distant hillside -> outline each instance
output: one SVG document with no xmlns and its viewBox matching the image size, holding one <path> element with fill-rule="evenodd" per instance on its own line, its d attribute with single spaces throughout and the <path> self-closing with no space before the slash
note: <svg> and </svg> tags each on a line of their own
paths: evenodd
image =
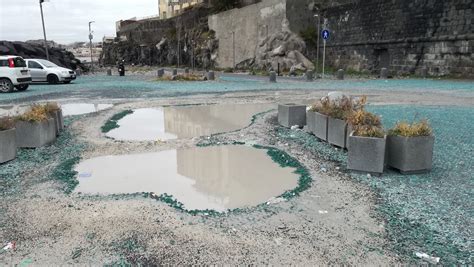
<svg viewBox="0 0 474 267">
<path fill-rule="evenodd" d="M 24 58 L 37 58 L 46 59 L 45 48 L 41 45 L 32 43 L 20 42 L 0 41 L 0 55 L 16 55 L 20 56 Z M 76 59 L 72 53 L 60 48 L 49 48 L 50 61 L 54 62 L 56 64 L 68 68 L 75 69 L 79 68 L 83 70 L 87 70 L 87 68 L 82 64 L 80 60 Z"/>
</svg>

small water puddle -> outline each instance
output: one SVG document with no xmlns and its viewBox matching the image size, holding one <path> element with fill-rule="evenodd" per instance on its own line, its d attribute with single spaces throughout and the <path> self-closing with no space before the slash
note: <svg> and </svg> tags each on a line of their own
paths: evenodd
<svg viewBox="0 0 474 267">
<path fill-rule="evenodd" d="M 170 140 L 180 138 L 189 138 L 203 136 L 208 136 L 213 134 L 234 131 L 248 126 L 251 122 L 253 115 L 275 108 L 273 104 L 234 104 L 230 105 L 217 105 L 199 106 L 173 107 L 149 109 L 140 109 L 118 121 L 119 128 L 114 129 L 105 135 L 116 140 L 131 141 L 145 141 Z"/>
<path fill-rule="evenodd" d="M 82 115 L 101 111 L 107 109 L 111 108 L 114 106 L 111 104 L 97 104 L 77 103 L 73 103 L 71 104 L 63 104 L 61 105 L 64 117 L 65 116 Z"/>
<path fill-rule="evenodd" d="M 299 178 L 294 168 L 282 168 L 268 156 L 265 149 L 259 149 L 247 146 L 227 145 L 225 146 L 201 147 L 142 154 L 98 157 L 80 163 L 75 169 L 79 174 L 78 178 L 79 184 L 74 191 L 89 194 L 122 194 L 150 192 L 160 195 L 165 193 L 172 196 L 182 203 L 187 210 L 205 210 L 209 209 L 221 212 L 231 209 L 255 206 L 297 187 Z"/>
</svg>

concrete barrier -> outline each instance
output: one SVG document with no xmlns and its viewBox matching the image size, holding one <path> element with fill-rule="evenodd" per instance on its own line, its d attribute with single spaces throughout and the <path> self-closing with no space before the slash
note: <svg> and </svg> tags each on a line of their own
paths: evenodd
<svg viewBox="0 0 474 267">
<path fill-rule="evenodd" d="M 113 69 L 109 68 L 107 70 L 107 76 L 112 76 L 112 70 Z"/>
<path fill-rule="evenodd" d="M 160 78 L 162 78 L 164 76 L 165 72 L 165 70 L 163 69 L 159 69 L 157 72 L 157 76 Z"/>
<path fill-rule="evenodd" d="M 330 117 L 328 119 L 328 137 L 327 141 L 331 144 L 332 144 L 341 148 L 346 148 L 347 122 L 344 120 L 337 119 Z"/>
<path fill-rule="evenodd" d="M 56 125 L 54 119 L 50 117 L 50 119 L 40 122 L 32 122 L 16 121 L 16 142 L 18 147 L 25 148 L 36 148 L 51 144 L 56 140 Z"/>
<path fill-rule="evenodd" d="M 185 68 L 184 71 L 185 74 L 189 74 L 189 68 Z"/>
<path fill-rule="evenodd" d="M 424 67 L 422 68 L 420 73 L 422 78 L 427 78 L 428 76 L 428 68 Z"/>
<path fill-rule="evenodd" d="M 347 168 L 351 170 L 370 173 L 376 173 L 380 174 L 384 172 L 385 164 L 386 141 L 386 137 L 382 138 L 360 137 L 351 135 L 349 138 L 348 151 L 348 161 Z"/>
<path fill-rule="evenodd" d="M 208 71 L 207 74 L 207 80 L 215 80 L 215 75 L 214 71 Z"/>
<path fill-rule="evenodd" d="M 300 127 L 301 128 L 305 126 L 306 124 L 306 106 L 304 105 L 288 104 L 279 104 L 278 107 L 278 120 L 279 124 L 285 127 L 289 128 L 296 125 Z"/>
<path fill-rule="evenodd" d="M 16 158 L 17 149 L 16 138 L 16 129 L 10 129 L 8 130 L 0 131 L 0 164 L 10 161 Z"/>
<path fill-rule="evenodd" d="M 380 72 L 380 78 L 383 79 L 387 79 L 388 77 L 388 69 L 386 68 L 382 68 Z"/>
<path fill-rule="evenodd" d="M 344 80 L 345 73 L 343 69 L 339 69 L 337 72 L 337 79 L 340 80 Z"/>
<path fill-rule="evenodd" d="M 314 80 L 314 72 L 311 70 L 307 70 L 305 75 L 306 81 L 310 82 Z"/>
<path fill-rule="evenodd" d="M 177 69 L 173 69 L 172 72 L 172 76 L 177 76 L 178 72 L 178 70 Z"/>
<path fill-rule="evenodd" d="M 275 71 L 271 71 L 269 74 L 269 81 L 272 82 L 276 82 L 277 80 L 277 75 Z"/>
</svg>

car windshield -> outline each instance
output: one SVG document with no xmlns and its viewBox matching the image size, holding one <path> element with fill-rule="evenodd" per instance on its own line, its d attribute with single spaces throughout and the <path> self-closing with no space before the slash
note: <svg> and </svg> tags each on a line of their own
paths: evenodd
<svg viewBox="0 0 474 267">
<path fill-rule="evenodd" d="M 38 59 L 39 60 L 35 60 L 37 61 L 43 65 L 43 66 L 47 68 L 51 68 L 58 67 L 57 65 L 51 62 L 46 60 Z"/>
</svg>

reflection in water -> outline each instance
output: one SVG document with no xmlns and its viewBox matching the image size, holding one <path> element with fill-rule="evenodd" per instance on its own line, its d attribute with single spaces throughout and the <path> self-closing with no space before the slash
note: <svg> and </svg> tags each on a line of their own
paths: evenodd
<svg viewBox="0 0 474 267">
<path fill-rule="evenodd" d="M 200 210 L 211 209 L 220 211 L 257 205 L 296 187 L 298 178 L 293 168 L 282 168 L 271 160 L 265 150 L 244 146 L 220 146 L 213 147 L 172 150 L 154 153 L 132 155 L 100 157 L 84 161 L 77 166 L 76 170 L 79 174 L 79 184 L 75 191 L 90 194 L 112 194 L 146 192 L 153 192 L 159 195 L 165 193 L 172 195 L 189 210 Z"/>
<path fill-rule="evenodd" d="M 118 121 L 120 127 L 109 132 L 107 136 L 118 140 L 141 141 L 169 140 L 180 138 L 189 138 L 203 136 L 208 136 L 213 134 L 238 130 L 247 126 L 250 124 L 252 116 L 258 113 L 272 109 L 275 105 L 267 104 L 245 104 L 243 105 L 221 105 L 199 106 L 176 107 L 149 109 L 138 109 L 133 113 Z"/>
<path fill-rule="evenodd" d="M 111 104 L 94 104 L 78 103 L 74 103 L 72 104 L 65 104 L 61 105 L 62 111 L 64 116 L 80 115 L 97 112 L 103 110 L 113 107 L 113 105 Z"/>
<path fill-rule="evenodd" d="M 176 135 L 165 132 L 164 125 L 164 114 L 162 109 L 138 109 L 131 114 L 118 121 L 120 127 L 112 130 L 106 134 L 106 136 L 119 140 L 137 141 L 164 140 L 168 140 L 177 139 Z"/>
</svg>

